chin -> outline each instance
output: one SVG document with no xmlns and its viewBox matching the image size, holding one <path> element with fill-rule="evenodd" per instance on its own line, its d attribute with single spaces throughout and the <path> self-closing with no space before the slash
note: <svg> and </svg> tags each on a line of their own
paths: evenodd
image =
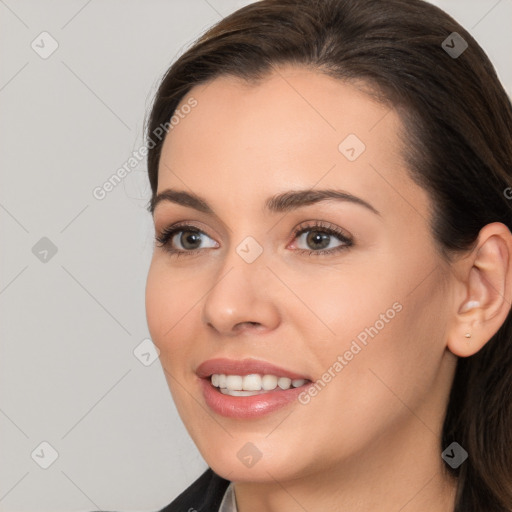
<svg viewBox="0 0 512 512">
<path fill-rule="evenodd" d="M 240 482 L 270 482 L 292 480 L 312 472 L 307 470 L 306 461 L 298 459 L 302 451 L 291 445 L 284 445 L 284 441 L 265 439 L 269 432 L 259 436 L 255 435 L 247 436 L 225 437 L 221 440 L 203 439 L 203 443 L 196 443 L 203 458 L 216 474 L 228 480 Z M 255 440 L 248 442 L 248 438 Z"/>
<path fill-rule="evenodd" d="M 205 460 L 215 473 L 228 480 L 236 482 L 256 482 L 260 483 L 290 480 L 298 476 L 296 472 L 291 470 L 291 465 L 287 463 L 287 467 L 283 467 L 283 464 L 279 464 L 274 461 L 263 461 L 263 458 L 258 461 L 251 467 L 247 467 L 235 457 L 224 457 L 216 459 L 211 458 Z"/>
</svg>

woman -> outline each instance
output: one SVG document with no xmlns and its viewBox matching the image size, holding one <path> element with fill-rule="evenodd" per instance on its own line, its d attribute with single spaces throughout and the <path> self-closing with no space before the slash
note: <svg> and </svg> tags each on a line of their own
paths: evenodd
<svg viewBox="0 0 512 512">
<path fill-rule="evenodd" d="M 512 188 L 512 107 L 486 55 L 471 36 L 442 10 L 419 0 L 261 0 L 235 12 L 215 25 L 172 65 L 159 87 L 148 124 L 148 163 L 156 244 L 145 291 L 148 325 L 181 419 L 210 468 L 164 511 L 351 511 L 512 511 L 512 359 L 510 307 L 512 296 Z"/>
</svg>

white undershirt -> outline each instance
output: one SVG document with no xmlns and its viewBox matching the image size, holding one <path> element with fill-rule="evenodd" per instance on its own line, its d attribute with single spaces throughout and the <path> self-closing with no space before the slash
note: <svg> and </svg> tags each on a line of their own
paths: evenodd
<svg viewBox="0 0 512 512">
<path fill-rule="evenodd" d="M 230 483 L 226 490 L 218 512 L 237 512 L 237 509 L 233 483 Z"/>
</svg>

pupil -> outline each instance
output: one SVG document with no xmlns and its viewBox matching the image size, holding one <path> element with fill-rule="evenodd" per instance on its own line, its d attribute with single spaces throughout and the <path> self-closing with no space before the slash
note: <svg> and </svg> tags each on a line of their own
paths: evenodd
<svg viewBox="0 0 512 512">
<path fill-rule="evenodd" d="M 328 239 L 329 239 L 330 235 L 323 233 L 322 235 L 320 232 L 316 231 L 312 231 L 308 237 L 307 236 L 307 241 L 308 243 L 312 243 L 314 245 L 318 243 L 325 242 L 327 242 L 323 244 L 320 248 L 324 248 L 328 246 Z M 318 248 L 320 247 L 315 247 Z"/>
<path fill-rule="evenodd" d="M 199 237 L 198 233 L 191 232 L 189 231 L 190 232 L 185 232 L 182 234 L 182 238 L 181 242 L 183 246 L 183 247 L 187 248 L 187 245 L 190 241 L 192 238 L 192 246 L 194 243 L 194 237 L 197 244 L 198 240 L 198 236 Z M 185 236 L 185 233 L 189 233 L 189 234 Z M 196 247 L 192 247 L 193 250 Z M 185 243 L 182 242 L 185 240 Z"/>
</svg>

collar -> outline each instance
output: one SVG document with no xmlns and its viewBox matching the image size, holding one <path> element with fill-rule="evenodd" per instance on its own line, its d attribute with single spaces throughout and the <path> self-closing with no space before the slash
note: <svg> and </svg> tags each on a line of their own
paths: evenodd
<svg viewBox="0 0 512 512">
<path fill-rule="evenodd" d="M 237 508 L 235 496 L 233 483 L 230 483 L 226 490 L 218 512 L 237 512 Z"/>
</svg>

